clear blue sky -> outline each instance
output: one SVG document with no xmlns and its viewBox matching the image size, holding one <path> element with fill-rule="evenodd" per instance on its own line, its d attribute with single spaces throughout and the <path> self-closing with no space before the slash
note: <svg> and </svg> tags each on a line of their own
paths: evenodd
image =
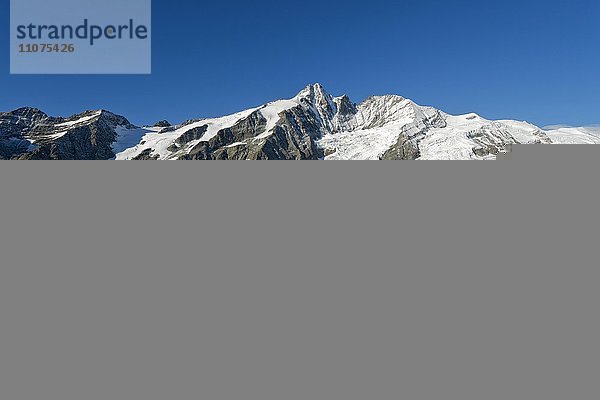
<svg viewBox="0 0 600 400">
<path fill-rule="evenodd" d="M 26 105 L 37 107 L 53 115 L 70 115 L 86 109 L 105 108 L 125 116 L 138 125 L 165 118 L 174 123 L 197 117 L 223 115 L 279 98 L 291 97 L 308 83 L 319 82 L 334 95 L 347 94 L 357 103 L 372 94 L 400 94 L 424 105 L 432 105 L 451 113 L 476 112 L 488 118 L 511 118 L 543 125 L 561 123 L 576 125 L 600 123 L 600 3 L 596 0 L 395 0 L 375 0 L 356 2 L 345 0 L 183 1 L 153 0 L 153 74 L 149 76 L 9 76 L 8 28 L 3 30 L 0 47 L 4 62 L 0 66 L 0 110 L 6 111 Z M 0 15 L 1 26 L 9 26 L 9 0 L 3 0 Z"/>
</svg>

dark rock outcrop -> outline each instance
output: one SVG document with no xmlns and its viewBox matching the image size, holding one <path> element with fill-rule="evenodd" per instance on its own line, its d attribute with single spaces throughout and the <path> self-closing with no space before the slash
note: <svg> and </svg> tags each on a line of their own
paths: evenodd
<svg viewBox="0 0 600 400">
<path fill-rule="evenodd" d="M 112 150 L 112 145 L 117 137 L 116 128 L 120 126 L 125 127 L 133 127 L 126 119 L 104 110 L 96 111 L 89 111 L 67 118 L 60 118 L 50 117 L 37 109 L 23 108 L 7 113 L 0 113 L 0 156 L 3 158 L 43 160 L 50 159 L 54 160 L 65 159 L 111 159 L 115 156 Z"/>
<path fill-rule="evenodd" d="M 164 128 L 169 127 L 172 125 L 166 120 L 162 120 L 157 122 L 152 126 L 156 127 L 160 127 Z"/>
</svg>

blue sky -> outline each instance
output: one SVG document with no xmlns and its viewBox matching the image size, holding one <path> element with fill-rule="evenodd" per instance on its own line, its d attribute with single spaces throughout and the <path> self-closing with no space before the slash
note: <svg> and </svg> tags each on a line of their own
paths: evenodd
<svg viewBox="0 0 600 400">
<path fill-rule="evenodd" d="M 0 43 L 4 61 L 0 66 L 0 110 L 5 111 L 27 105 L 37 107 L 53 115 L 70 115 L 88 109 L 104 108 L 123 115 L 136 124 L 151 123 L 164 118 L 176 123 L 190 118 L 223 115 L 279 98 L 291 97 L 308 83 L 321 82 L 333 95 L 348 94 L 356 103 L 373 94 L 400 94 L 424 105 L 431 105 L 451 113 L 476 112 L 488 118 L 507 118 L 530 121 L 541 126 L 561 123 L 575 125 L 600 123 L 600 3 L 596 0 L 477 0 L 376 0 L 356 2 L 335 0 L 257 1 L 222 0 L 213 2 L 153 0 L 153 74 L 149 76 L 9 76 L 9 47 L 8 28 L 4 29 Z M 3 0 L 0 21 L 6 28 L 9 24 L 9 0 Z"/>
</svg>

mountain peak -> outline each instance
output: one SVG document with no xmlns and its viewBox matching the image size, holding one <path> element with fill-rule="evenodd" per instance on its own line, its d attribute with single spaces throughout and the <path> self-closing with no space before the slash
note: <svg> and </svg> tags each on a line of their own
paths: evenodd
<svg viewBox="0 0 600 400">
<path fill-rule="evenodd" d="M 372 96 L 356 105 L 347 95 L 332 97 L 319 82 L 307 86 L 293 98 L 279 100 L 223 117 L 192 120 L 168 129 L 161 128 L 170 124 L 163 120 L 152 127 L 137 128 L 125 118 L 104 109 L 91 110 L 65 118 L 47 116 L 35 108 L 24 108 L 6 113 L 0 113 L 0 159 L 214 159 L 492 159 L 510 143 L 549 143 L 553 140 L 560 142 L 600 142 L 600 133 L 560 130 L 551 138 L 539 128 L 515 121 L 489 121 L 472 114 L 453 116 L 431 107 L 423 107 L 403 97 L 394 95 Z"/>
<path fill-rule="evenodd" d="M 304 98 L 308 97 L 315 98 L 319 98 L 330 97 L 329 93 L 327 93 L 323 86 L 319 83 L 309 84 L 295 97 L 300 98 Z"/>
<path fill-rule="evenodd" d="M 47 117 L 47 116 L 44 112 L 39 109 L 32 107 L 23 107 L 9 112 L 9 114 L 20 117 L 24 117 L 26 118 L 35 116 L 42 117 Z"/>
</svg>

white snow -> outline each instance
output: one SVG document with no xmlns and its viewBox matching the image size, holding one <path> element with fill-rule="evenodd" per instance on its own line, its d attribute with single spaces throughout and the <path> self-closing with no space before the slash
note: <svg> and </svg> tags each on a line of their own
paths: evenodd
<svg viewBox="0 0 600 400">
<path fill-rule="evenodd" d="M 489 121 L 473 113 L 455 116 L 441 113 L 446 123 L 445 127 L 427 129 L 423 122 L 435 115 L 436 110 L 428 107 L 421 107 L 408 100 L 395 96 L 385 96 L 371 99 L 364 104 L 360 105 L 357 117 L 349 123 L 350 130 L 326 135 L 316 143 L 322 148 L 333 153 L 326 156 L 326 160 L 351 159 L 378 159 L 398 141 L 401 133 L 414 143 L 419 142 L 420 160 L 487 159 L 494 159 L 495 155 L 477 156 L 473 149 L 480 145 L 470 137 L 478 136 L 480 141 L 494 145 L 501 151 L 503 144 L 519 142 L 528 143 L 539 140 L 540 129 L 526 122 L 510 121 Z M 361 125 L 380 125 L 384 126 L 368 129 L 361 129 Z M 351 126 L 358 126 L 357 130 L 351 130 Z"/>
<path fill-rule="evenodd" d="M 231 144 L 227 146 L 224 147 L 230 148 L 246 145 L 248 144 L 244 142 L 237 142 L 232 144 Z"/>
<path fill-rule="evenodd" d="M 600 128 L 575 128 L 557 127 L 546 132 L 529 123 L 509 120 L 491 121 L 473 113 L 462 115 L 449 115 L 431 107 L 420 106 L 408 99 L 393 95 L 371 97 L 357 106 L 357 113 L 351 116 L 332 113 L 336 108 L 333 98 L 325 93 L 319 85 L 309 86 L 292 99 L 275 101 L 258 108 L 254 108 L 224 117 L 205 119 L 182 126 L 171 132 L 159 133 L 163 129 L 154 127 L 133 129 L 117 128 L 118 138 L 113 147 L 118 159 L 133 159 L 150 148 L 152 156 L 161 159 L 176 159 L 183 154 L 188 154 L 195 145 L 213 138 L 223 129 L 228 128 L 257 111 L 266 119 L 265 131 L 251 140 L 260 141 L 272 135 L 284 111 L 299 107 L 312 114 L 319 123 L 320 132 L 325 134 L 316 144 L 328 154 L 325 158 L 329 160 L 346 159 L 378 159 L 397 142 L 401 134 L 415 146 L 418 142 L 421 160 L 468 159 L 495 159 L 494 150 L 501 151 L 505 145 L 515 143 L 600 143 Z M 207 129 L 202 137 L 181 146 L 174 142 L 189 130 L 207 125 Z M 248 141 L 226 144 L 227 148 L 248 145 Z"/>
<path fill-rule="evenodd" d="M 134 144 L 132 147 L 124 148 L 117 152 L 115 151 L 117 160 L 128 160 L 133 159 L 138 156 L 144 151 L 148 149 L 152 149 L 151 156 L 158 156 L 159 159 L 174 159 L 178 156 L 168 149 L 170 148 L 180 136 L 192 129 L 208 125 L 207 132 L 198 140 L 191 141 L 179 150 L 185 151 L 191 149 L 199 143 L 203 141 L 208 141 L 217 135 L 219 131 L 233 126 L 240 120 L 247 117 L 257 109 L 250 109 L 234 114 L 219 118 L 205 119 L 183 126 L 172 132 L 160 133 L 164 128 L 154 127 L 146 127 L 140 142 L 135 144 L 133 140 L 129 144 Z"/>
<path fill-rule="evenodd" d="M 562 144 L 600 144 L 600 127 L 561 127 L 561 128 L 549 130 L 546 132 L 552 141 L 553 143 Z"/>
<path fill-rule="evenodd" d="M 335 152 L 325 157 L 326 160 L 356 159 L 369 160 L 377 160 L 397 142 L 401 133 L 409 136 L 418 135 L 420 130 L 424 128 L 422 121 L 434 115 L 437 110 L 427 107 L 420 107 L 411 101 L 400 96 L 389 95 L 369 98 L 358 106 L 358 112 L 353 118 L 338 125 L 340 132 L 324 135 L 322 139 L 317 141 L 317 145 L 323 149 Z"/>
<path fill-rule="evenodd" d="M 233 126 L 239 121 L 251 115 L 257 109 L 250 109 L 230 115 L 218 118 L 208 119 L 200 121 L 198 126 L 208 125 L 207 131 L 200 140 L 190 142 L 187 146 L 191 148 L 200 142 L 207 141 L 213 138 L 217 135 L 219 131 Z M 180 135 L 184 133 L 190 129 L 185 129 Z"/>
<path fill-rule="evenodd" d="M 254 140 L 264 139 L 272 135 L 274 129 L 276 125 L 280 118 L 279 114 L 289 109 L 299 106 L 299 101 L 297 96 L 296 98 L 288 100 L 281 100 L 269 103 L 260 109 L 260 113 L 264 116 L 267 121 L 265 132 L 257 136 Z"/>
<path fill-rule="evenodd" d="M 500 120 L 495 122 L 497 122 L 502 124 L 509 129 L 510 134 L 520 143 L 525 144 L 530 143 L 534 143 L 537 138 L 535 135 L 536 132 L 541 132 L 540 128 L 537 127 L 525 121 L 521 122 L 520 121 L 506 120 Z"/>
<path fill-rule="evenodd" d="M 390 127 L 362 130 L 352 131 L 326 135 L 321 139 L 317 141 L 317 145 L 321 148 L 335 150 L 335 152 L 325 157 L 326 160 L 349 160 L 353 159 L 362 160 L 376 160 L 397 142 L 401 130 L 401 126 L 391 126 Z"/>
<path fill-rule="evenodd" d="M 46 139 L 57 139 L 62 137 L 68 133 L 68 131 L 63 131 L 47 136 L 43 137 Z"/>
<path fill-rule="evenodd" d="M 265 132 L 264 132 L 253 139 L 255 140 L 259 140 L 267 138 L 273 134 L 274 129 L 279 121 L 281 113 L 299 106 L 302 104 L 302 99 L 307 99 L 313 92 L 314 96 L 314 103 L 323 105 L 328 102 L 331 107 L 335 107 L 334 99 L 325 93 L 321 85 L 316 84 L 314 85 L 309 85 L 292 99 L 282 100 L 275 101 L 267 104 L 260 109 L 260 113 L 264 116 L 267 121 Z M 313 111 L 325 122 L 322 108 L 311 105 Z"/>
<path fill-rule="evenodd" d="M 62 137 L 68 133 L 68 131 L 60 131 L 60 132 L 48 135 L 30 136 L 29 135 L 26 139 L 32 143 L 32 144 L 40 141 L 41 140 L 53 140 L 58 139 Z"/>
<path fill-rule="evenodd" d="M 490 123 L 476 114 L 470 113 L 470 114 L 455 116 L 445 114 L 447 126 L 444 128 L 437 128 L 431 129 L 420 143 L 421 159 L 427 160 L 474 159 L 475 155 L 472 150 L 476 143 L 472 140 L 468 138 L 468 134 L 478 130 Z"/>
<path fill-rule="evenodd" d="M 502 145 L 514 143 L 532 143 L 540 140 L 539 134 L 543 135 L 540 129 L 526 122 L 513 121 L 509 120 L 494 121 L 486 120 L 475 113 L 455 116 L 445 114 L 447 127 L 431 129 L 420 143 L 421 160 L 450 160 L 481 159 L 495 159 L 495 155 L 479 156 L 474 153 L 473 149 L 479 144 L 468 136 L 479 133 L 481 140 L 497 147 L 499 151 L 503 151 Z"/>
<path fill-rule="evenodd" d="M 91 120 L 99 116 L 101 114 L 100 110 L 92 115 L 80 118 L 79 119 L 58 124 L 54 125 L 57 127 L 68 127 L 86 122 Z"/>
<path fill-rule="evenodd" d="M 166 159 L 171 152 L 167 150 L 173 143 L 181 133 L 178 136 L 173 133 L 165 134 L 158 134 L 164 128 L 154 127 L 146 127 L 147 132 L 143 136 L 140 142 L 132 147 L 126 148 L 119 152 L 115 151 L 116 156 L 116 160 L 128 160 L 133 159 L 141 154 L 145 149 L 152 149 L 152 155 L 158 155 L 160 159 Z M 194 128 L 190 126 L 189 129 Z"/>
<path fill-rule="evenodd" d="M 147 134 L 153 132 L 152 130 L 145 128 L 139 128 L 129 129 L 123 126 L 118 126 L 116 129 L 117 136 L 117 140 L 113 143 L 112 148 L 113 152 L 116 154 L 123 152 L 128 149 L 134 147 L 139 144 L 142 138 Z"/>
</svg>

